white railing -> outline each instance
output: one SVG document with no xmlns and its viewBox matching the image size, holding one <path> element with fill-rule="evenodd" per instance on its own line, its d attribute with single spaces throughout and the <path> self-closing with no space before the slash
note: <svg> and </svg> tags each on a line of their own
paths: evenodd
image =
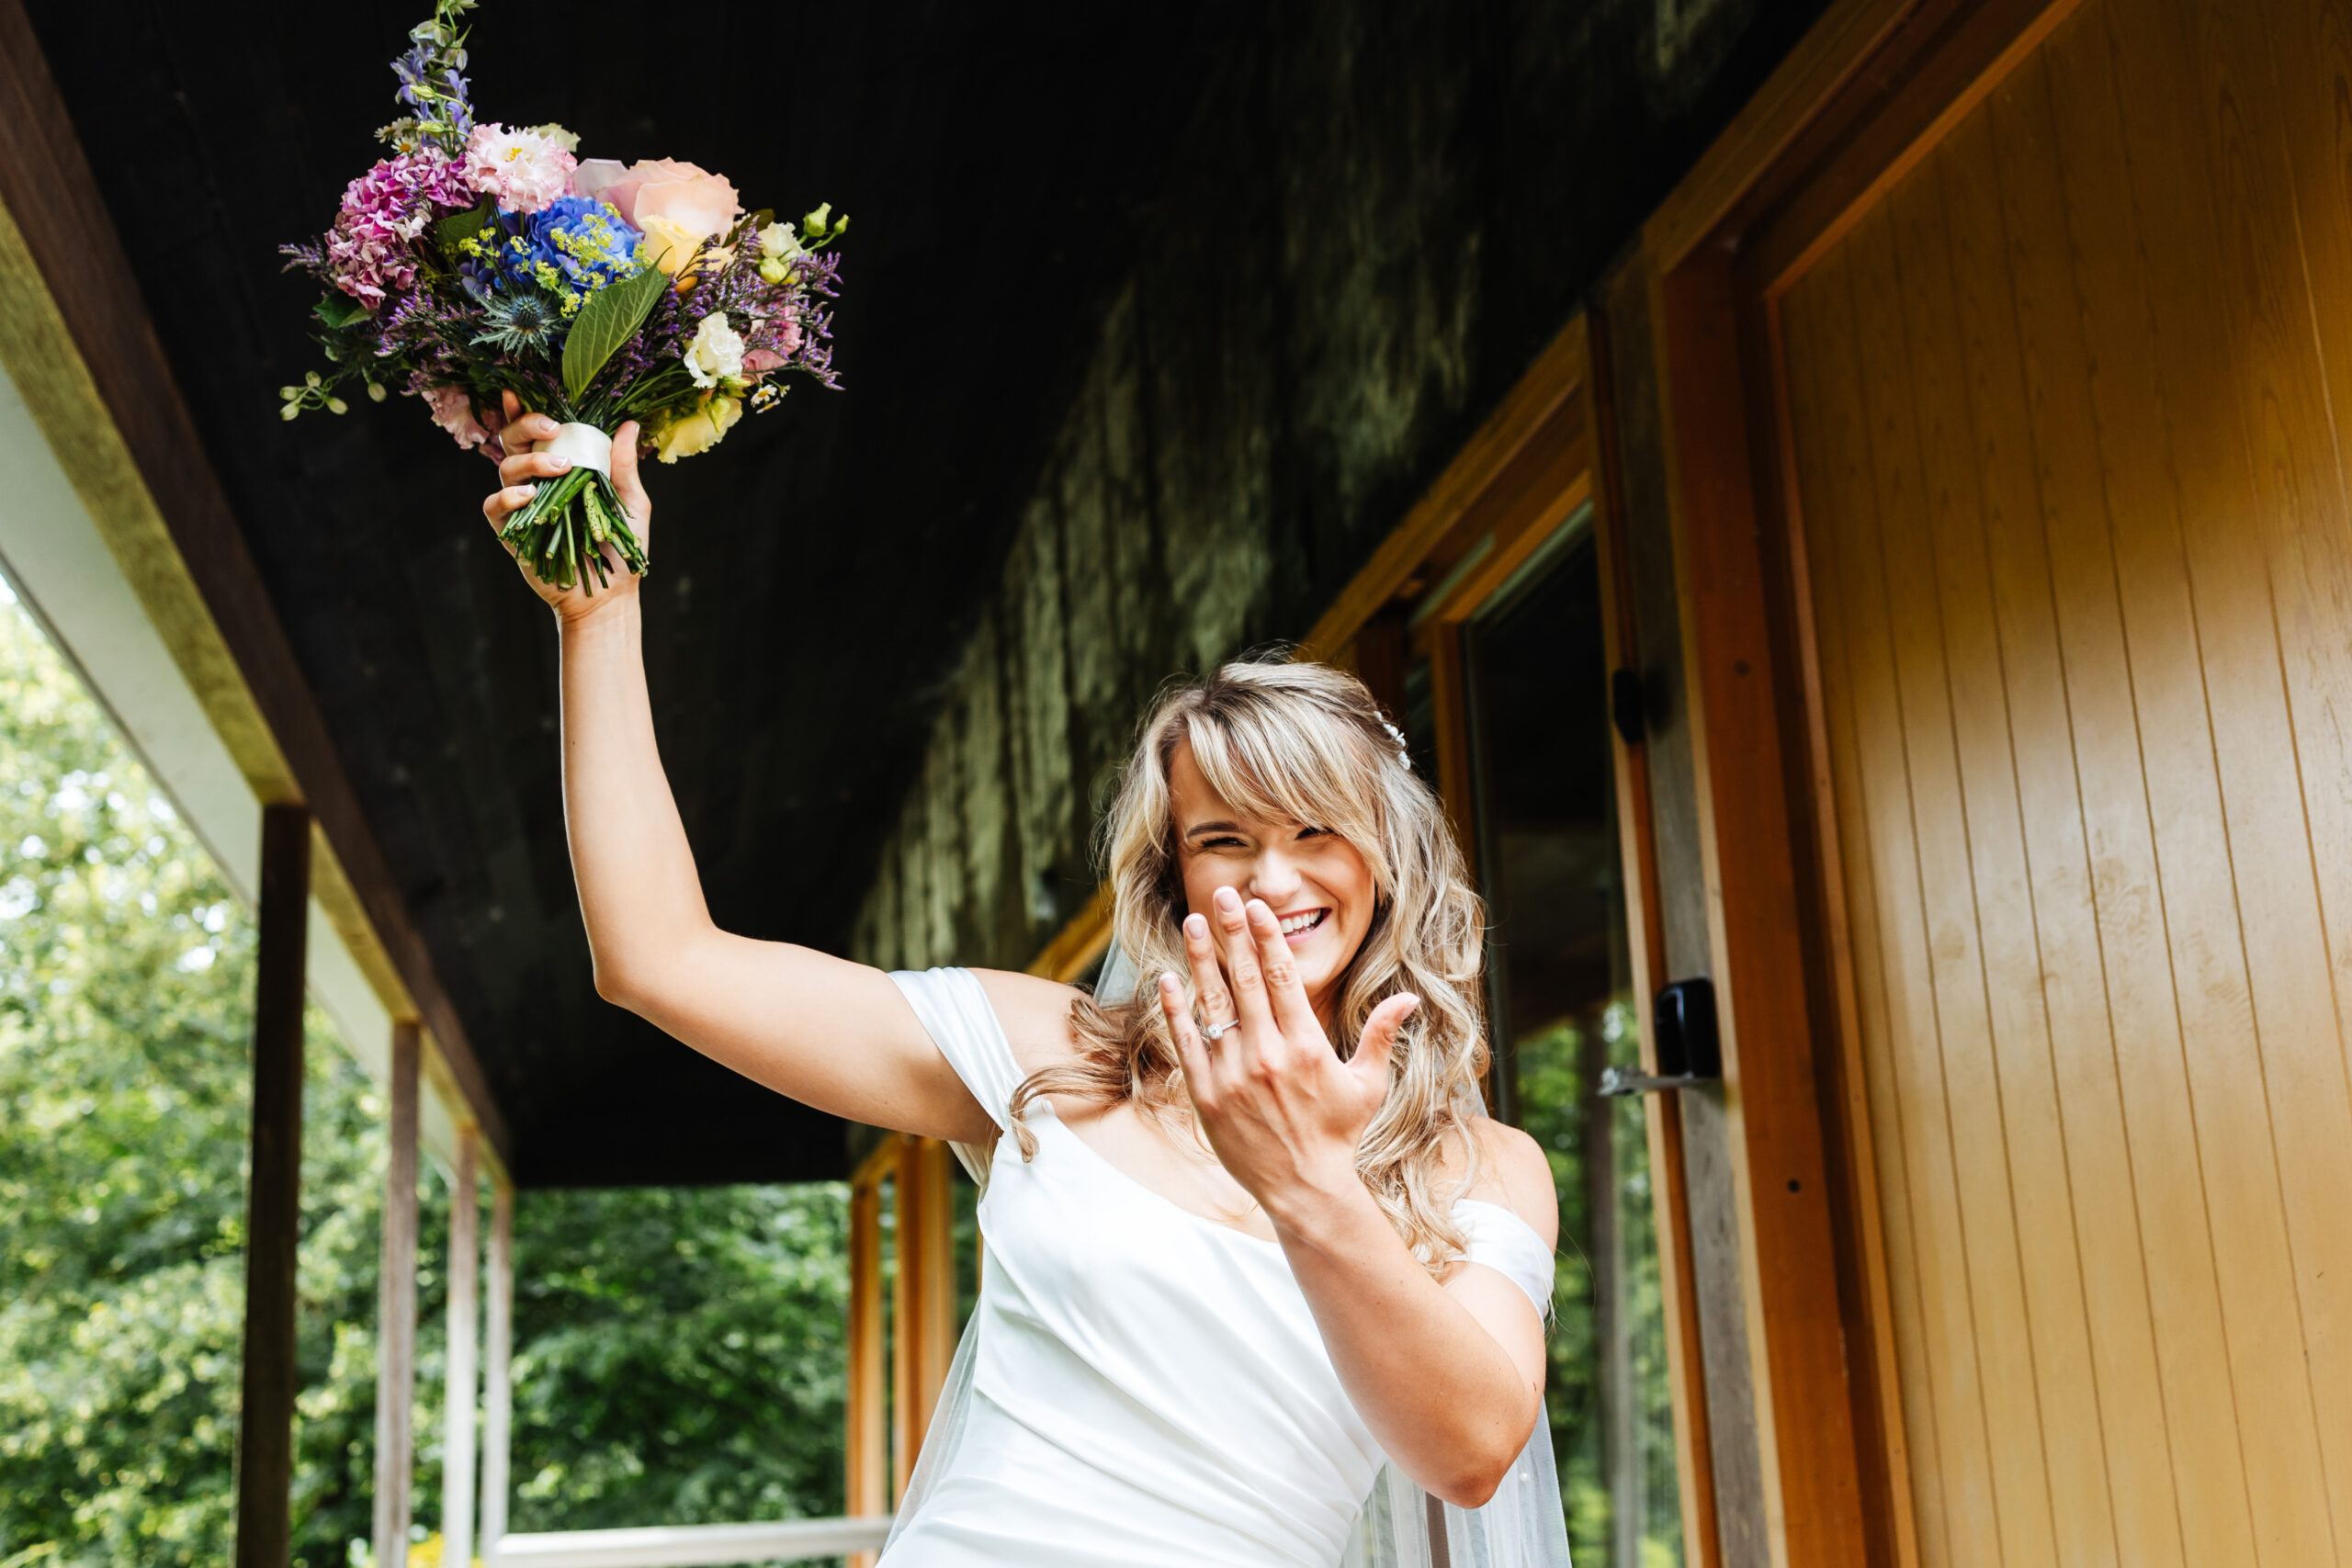
<svg viewBox="0 0 2352 1568">
<path fill-rule="evenodd" d="M 892 1523 L 888 1515 L 724 1525 L 640 1528 L 504 1535 L 488 1558 L 498 1568 L 693 1568 L 841 1555 L 879 1550 Z"/>
</svg>

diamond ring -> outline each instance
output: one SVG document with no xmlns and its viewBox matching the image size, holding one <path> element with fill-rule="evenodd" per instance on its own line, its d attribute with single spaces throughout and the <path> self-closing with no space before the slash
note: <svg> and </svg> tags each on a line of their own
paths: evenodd
<svg viewBox="0 0 2352 1568">
<path fill-rule="evenodd" d="M 1239 1021 L 1238 1017 L 1219 1023 L 1204 1023 L 1200 1026 L 1200 1032 L 1204 1039 L 1212 1042 L 1218 1040 L 1226 1032 L 1237 1026 Z"/>
</svg>

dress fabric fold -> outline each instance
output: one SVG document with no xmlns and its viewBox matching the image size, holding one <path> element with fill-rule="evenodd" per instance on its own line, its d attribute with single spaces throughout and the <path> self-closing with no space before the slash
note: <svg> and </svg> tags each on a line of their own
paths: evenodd
<svg viewBox="0 0 2352 1568">
<path fill-rule="evenodd" d="M 939 969 L 892 976 L 947 1060 L 999 1123 L 997 1146 L 956 1145 L 982 1189 L 979 1214 L 989 1257 L 978 1298 L 882 1557 L 884 1568 L 1242 1564 L 1292 1568 L 1566 1568 L 1568 1554 L 1546 1426 L 1542 1421 L 1494 1500 L 1479 1510 L 1438 1506 L 1388 1462 L 1345 1393 L 1280 1247 L 1196 1214 L 1137 1183 L 1061 1123 L 1046 1100 L 1032 1101 L 1026 1116 L 1039 1151 L 1025 1162 L 1010 1136 L 1009 1101 L 1022 1077 L 984 988 L 968 970 Z M 1471 1239 L 1471 1261 L 1497 1268 L 1548 1307 L 1553 1256 L 1512 1212 L 1469 1201 L 1454 1212 Z"/>
</svg>

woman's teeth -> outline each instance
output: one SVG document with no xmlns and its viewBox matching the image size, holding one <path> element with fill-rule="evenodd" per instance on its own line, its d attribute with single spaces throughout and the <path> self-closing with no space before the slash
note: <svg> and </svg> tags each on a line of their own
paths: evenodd
<svg viewBox="0 0 2352 1568">
<path fill-rule="evenodd" d="M 1282 935 L 1288 936 L 1313 929 L 1321 923 L 1329 910 L 1319 908 L 1283 919 L 1280 924 Z"/>
</svg>

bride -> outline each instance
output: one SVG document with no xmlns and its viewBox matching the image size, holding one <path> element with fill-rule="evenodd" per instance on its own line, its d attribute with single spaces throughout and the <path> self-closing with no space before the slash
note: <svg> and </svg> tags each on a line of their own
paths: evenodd
<svg viewBox="0 0 2352 1568">
<path fill-rule="evenodd" d="M 1476 1084 L 1487 1056 L 1479 1002 L 1483 918 L 1440 806 L 1359 681 L 1315 663 L 1238 663 L 1164 696 L 1145 723 L 1107 825 L 1116 944 L 1149 980 L 1097 994 L 1023 974 L 952 969 L 889 975 L 813 950 L 732 936 L 713 925 L 658 753 L 643 668 L 637 580 L 621 571 L 594 598 L 532 581 L 560 631 L 564 803 L 599 993 L 775 1091 L 854 1121 L 953 1141 L 980 1180 L 989 1265 L 972 1324 L 884 1555 L 885 1568 L 985 1565 L 1457 1563 L 1566 1565 L 1566 1551 L 1541 1398 L 1557 1210 L 1547 1161 L 1532 1139 L 1482 1114 Z M 502 488 L 483 506 L 497 525 L 567 460 L 527 448 L 556 427 L 507 400 Z M 612 477 L 643 533 L 650 513 L 628 423 L 616 434 Z"/>
</svg>

